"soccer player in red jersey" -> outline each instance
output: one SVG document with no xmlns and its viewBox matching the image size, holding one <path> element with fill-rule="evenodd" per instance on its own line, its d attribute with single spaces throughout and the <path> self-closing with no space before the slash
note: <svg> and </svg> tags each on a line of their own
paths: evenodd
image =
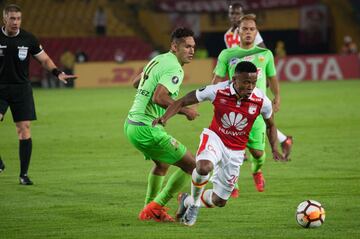
<svg viewBox="0 0 360 239">
<path fill-rule="evenodd" d="M 246 145 L 249 138 L 249 133 L 256 118 L 261 114 L 266 122 L 267 132 L 272 151 L 273 157 L 276 160 L 287 161 L 277 150 L 277 130 L 273 119 L 272 104 L 263 91 L 255 87 L 257 79 L 257 68 L 253 63 L 246 61 L 241 61 L 235 68 L 235 73 L 231 82 L 227 81 L 214 85 L 209 85 L 204 88 L 193 91 L 189 93 L 184 97 L 176 101 L 168 107 L 166 113 L 161 117 L 153 121 L 153 126 L 159 123 L 165 125 L 168 119 L 177 113 L 182 107 L 205 101 L 211 101 L 214 106 L 214 115 L 211 123 L 209 127 L 204 129 L 200 137 L 201 140 L 196 157 L 196 169 L 194 169 L 192 174 L 191 195 L 186 194 L 186 193 L 179 195 L 179 206 L 176 217 L 184 224 L 190 226 L 195 224 L 198 213 L 200 207 L 223 207 L 229 198 L 240 173 L 240 167 L 243 162 Z M 211 171 L 213 171 L 212 184 L 213 182 L 213 189 L 203 191 L 210 177 Z"/>
</svg>

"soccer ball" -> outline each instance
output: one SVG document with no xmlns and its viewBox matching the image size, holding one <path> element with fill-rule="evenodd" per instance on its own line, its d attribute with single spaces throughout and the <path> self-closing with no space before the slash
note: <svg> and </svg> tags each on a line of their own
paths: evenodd
<svg viewBox="0 0 360 239">
<path fill-rule="evenodd" d="M 325 211 L 321 204 L 318 202 L 314 200 L 308 200 L 301 202 L 298 206 L 296 212 L 296 220 L 299 225 L 305 228 L 314 228 L 319 227 L 324 223 L 325 217 Z"/>
</svg>

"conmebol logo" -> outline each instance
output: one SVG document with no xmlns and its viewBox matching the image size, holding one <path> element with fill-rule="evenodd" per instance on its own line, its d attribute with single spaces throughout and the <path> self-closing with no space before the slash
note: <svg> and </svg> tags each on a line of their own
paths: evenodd
<svg viewBox="0 0 360 239">
<path fill-rule="evenodd" d="M 233 113 L 235 112 L 230 112 L 228 115 L 226 114 L 223 115 L 221 121 L 225 129 L 229 128 L 232 126 L 236 127 L 236 129 L 240 131 L 241 130 L 246 127 L 247 123 L 247 118 L 243 118 L 242 114 L 238 113 L 238 114 Z"/>
</svg>

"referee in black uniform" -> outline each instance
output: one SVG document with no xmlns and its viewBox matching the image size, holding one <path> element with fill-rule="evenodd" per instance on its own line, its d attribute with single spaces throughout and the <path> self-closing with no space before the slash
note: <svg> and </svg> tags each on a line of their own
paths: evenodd
<svg viewBox="0 0 360 239">
<path fill-rule="evenodd" d="M 42 48 L 36 37 L 20 28 L 22 19 L 22 15 L 20 7 L 14 4 L 10 4 L 3 9 L 3 17 L 4 25 L 1 29 L 0 34 L 0 120 L 2 120 L 8 108 L 10 108 L 13 119 L 15 123 L 19 141 L 20 174 L 19 176 L 20 184 L 25 185 L 32 185 L 33 183 L 30 179 L 27 173 L 29 167 L 32 149 L 32 143 L 30 127 L 30 122 L 36 119 L 35 107 L 32 90 L 29 78 L 29 62 L 31 54 L 46 70 L 51 72 L 62 82 L 67 83 L 67 79 L 75 79 L 76 75 L 68 75 L 58 69 L 51 59 Z M 0 173 L 5 167 L 0 157 Z"/>
</svg>

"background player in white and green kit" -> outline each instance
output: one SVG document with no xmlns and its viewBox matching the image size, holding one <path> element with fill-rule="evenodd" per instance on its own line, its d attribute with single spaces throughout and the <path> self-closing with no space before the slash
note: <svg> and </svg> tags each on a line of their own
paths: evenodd
<svg viewBox="0 0 360 239">
<path fill-rule="evenodd" d="M 273 103 L 273 107 L 275 112 L 279 109 L 280 103 L 280 97 L 279 84 L 277 80 L 273 54 L 270 50 L 253 45 L 257 33 L 256 22 L 256 16 L 252 15 L 243 15 L 239 28 L 239 32 L 241 40 L 240 46 L 223 50 L 218 57 L 218 62 L 214 71 L 215 77 L 214 75 L 213 83 L 225 80 L 226 74 L 228 74 L 230 80 L 234 73 L 235 66 L 241 61 L 249 61 L 255 64 L 258 69 L 258 78 L 256 86 L 266 93 L 266 82 L 268 81 L 272 92 L 274 96 Z M 252 163 L 252 170 L 255 183 L 257 190 L 261 192 L 264 191 L 264 187 L 265 181 L 262 173 L 261 168 L 265 160 L 265 135 L 266 127 L 264 121 L 260 115 L 255 122 L 251 131 L 247 146 L 251 154 L 249 158 Z"/>
<path fill-rule="evenodd" d="M 155 57 L 146 65 L 141 76 L 134 102 L 130 110 L 124 126 L 125 134 L 129 140 L 138 150 L 142 152 L 146 159 L 151 159 L 155 164 L 148 177 L 148 187 L 145 202 L 145 206 L 139 214 L 139 220 L 174 221 L 171 216 L 167 214 L 164 205 L 187 184 L 190 178 L 186 173 L 191 174 L 195 166 L 195 159 L 182 143 L 178 141 L 167 133 L 162 126 L 158 125 L 154 127 L 152 125 L 153 120 L 160 117 L 165 113 L 165 109 L 171 104 L 178 95 L 180 86 L 184 77 L 182 66 L 192 60 L 194 53 L 195 43 L 192 30 L 184 28 L 178 28 L 172 33 L 171 40 L 171 48 L 169 52 Z M 166 174 L 170 165 L 175 165 L 181 168 L 172 174 L 164 188 L 162 190 L 162 185 Z M 183 108 L 180 112 L 186 116 L 188 120 L 193 120 L 198 115 L 196 111 L 190 108 Z"/>
</svg>

